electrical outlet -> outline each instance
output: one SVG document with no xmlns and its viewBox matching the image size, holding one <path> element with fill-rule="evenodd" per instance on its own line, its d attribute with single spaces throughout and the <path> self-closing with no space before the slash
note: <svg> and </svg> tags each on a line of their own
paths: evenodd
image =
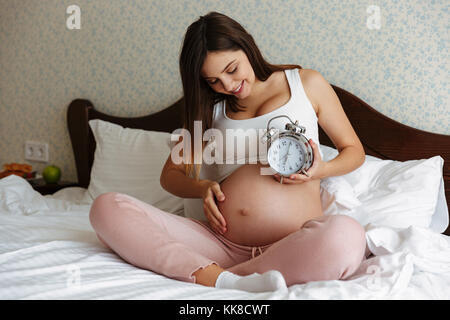
<svg viewBox="0 0 450 320">
<path fill-rule="evenodd" d="M 49 144 L 44 142 L 26 141 L 25 144 L 25 160 L 44 162 L 48 162 L 49 158 L 48 145 Z"/>
</svg>

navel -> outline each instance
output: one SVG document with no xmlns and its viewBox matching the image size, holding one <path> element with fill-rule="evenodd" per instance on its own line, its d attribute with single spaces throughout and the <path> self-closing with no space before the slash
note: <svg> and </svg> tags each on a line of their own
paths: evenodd
<svg viewBox="0 0 450 320">
<path fill-rule="evenodd" d="M 250 213 L 248 208 L 243 208 L 239 210 L 239 214 L 242 216 L 248 216 Z"/>
</svg>

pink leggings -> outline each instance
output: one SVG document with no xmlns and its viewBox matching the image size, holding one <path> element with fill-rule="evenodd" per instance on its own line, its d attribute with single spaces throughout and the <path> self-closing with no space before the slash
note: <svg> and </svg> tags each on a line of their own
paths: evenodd
<svg viewBox="0 0 450 320">
<path fill-rule="evenodd" d="M 261 273 L 271 270 L 277 270 L 282 273 L 288 286 L 312 281 L 346 279 L 356 271 L 365 256 L 366 245 L 365 232 L 361 225 L 353 219 L 345 215 L 325 216 L 306 222 L 301 229 L 270 245 L 259 247 L 252 247 L 235 244 L 213 231 L 206 223 L 168 213 L 127 195 L 112 192 L 101 195 L 95 199 L 90 211 L 90 221 L 100 240 L 126 261 L 140 268 L 147 269 L 174 279 L 191 282 L 195 282 L 194 272 L 214 263 L 223 268 L 238 275 L 248 275 L 256 272 Z"/>
</svg>

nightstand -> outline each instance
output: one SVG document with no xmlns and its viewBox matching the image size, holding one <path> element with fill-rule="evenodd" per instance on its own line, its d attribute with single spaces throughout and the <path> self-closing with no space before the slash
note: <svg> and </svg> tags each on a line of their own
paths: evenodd
<svg viewBox="0 0 450 320">
<path fill-rule="evenodd" d="M 32 185 L 33 189 L 44 195 L 52 194 L 64 188 L 69 187 L 78 186 L 78 183 L 66 181 L 60 181 L 57 183 L 49 184 L 48 185 L 42 177 L 41 179 L 29 180 L 29 183 Z"/>
</svg>

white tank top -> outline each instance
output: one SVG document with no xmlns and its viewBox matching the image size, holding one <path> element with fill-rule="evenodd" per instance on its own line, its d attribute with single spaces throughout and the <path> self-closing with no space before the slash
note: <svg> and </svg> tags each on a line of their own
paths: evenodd
<svg viewBox="0 0 450 320">
<path fill-rule="evenodd" d="M 299 73 L 298 69 L 284 70 L 289 84 L 291 96 L 288 102 L 282 106 L 268 113 L 248 119 L 240 120 L 230 119 L 226 114 L 226 108 L 225 101 L 221 101 L 214 106 L 212 127 L 219 130 L 224 138 L 224 146 L 223 153 L 224 159 L 223 164 L 213 164 L 209 165 L 204 163 L 202 166 L 203 175 L 199 178 L 221 182 L 240 166 L 247 163 L 255 163 L 259 160 L 267 160 L 260 157 L 266 156 L 266 146 L 261 144 L 256 149 L 254 144 L 250 149 L 250 135 L 253 134 L 259 144 L 261 135 L 267 128 L 268 121 L 275 116 L 286 115 L 293 121 L 298 120 L 300 125 L 304 126 L 306 130 L 305 136 L 309 139 L 312 138 L 319 146 L 317 117 L 314 109 L 304 90 Z M 270 127 L 274 127 L 280 130 L 284 130 L 285 125 L 289 120 L 285 118 L 277 118 L 270 123 Z M 230 152 L 230 156 L 226 156 L 226 145 L 234 139 L 235 152 Z M 246 152 L 238 153 L 239 147 Z M 233 135 L 227 135 L 227 131 L 233 133 Z"/>
<path fill-rule="evenodd" d="M 200 179 L 206 179 L 214 181 L 221 182 L 233 172 L 241 166 L 247 163 L 255 163 L 259 160 L 266 160 L 262 163 L 267 163 L 266 159 L 261 159 L 261 156 L 266 155 L 265 150 L 262 149 L 265 145 L 259 143 L 256 153 L 251 151 L 255 149 L 250 147 L 250 143 L 244 141 L 250 141 L 250 135 L 258 131 L 261 135 L 267 128 L 267 124 L 270 119 L 279 115 L 286 115 L 293 121 L 298 120 L 300 125 L 306 128 L 305 136 L 319 145 L 318 128 L 317 117 L 314 109 L 304 90 L 299 73 L 298 69 L 284 70 L 289 86 L 291 95 L 288 102 L 282 106 L 268 113 L 248 119 L 240 120 L 230 119 L 226 114 L 226 109 L 225 100 L 214 105 L 212 127 L 220 131 L 224 139 L 223 159 L 223 164 L 214 163 L 210 164 L 203 163 L 200 173 Z M 206 221 L 202 209 L 202 199 L 185 199 L 184 203 L 185 207 L 185 216 Z M 283 117 L 273 120 L 269 126 L 283 131 L 286 123 L 290 120 Z M 226 154 L 226 146 L 230 139 L 235 140 L 235 150 L 245 150 L 245 153 L 231 152 L 229 157 Z M 227 129 L 230 129 L 236 137 L 227 135 Z M 260 136 L 257 136 L 258 144 Z M 213 142 L 212 139 L 207 145 Z"/>
</svg>

